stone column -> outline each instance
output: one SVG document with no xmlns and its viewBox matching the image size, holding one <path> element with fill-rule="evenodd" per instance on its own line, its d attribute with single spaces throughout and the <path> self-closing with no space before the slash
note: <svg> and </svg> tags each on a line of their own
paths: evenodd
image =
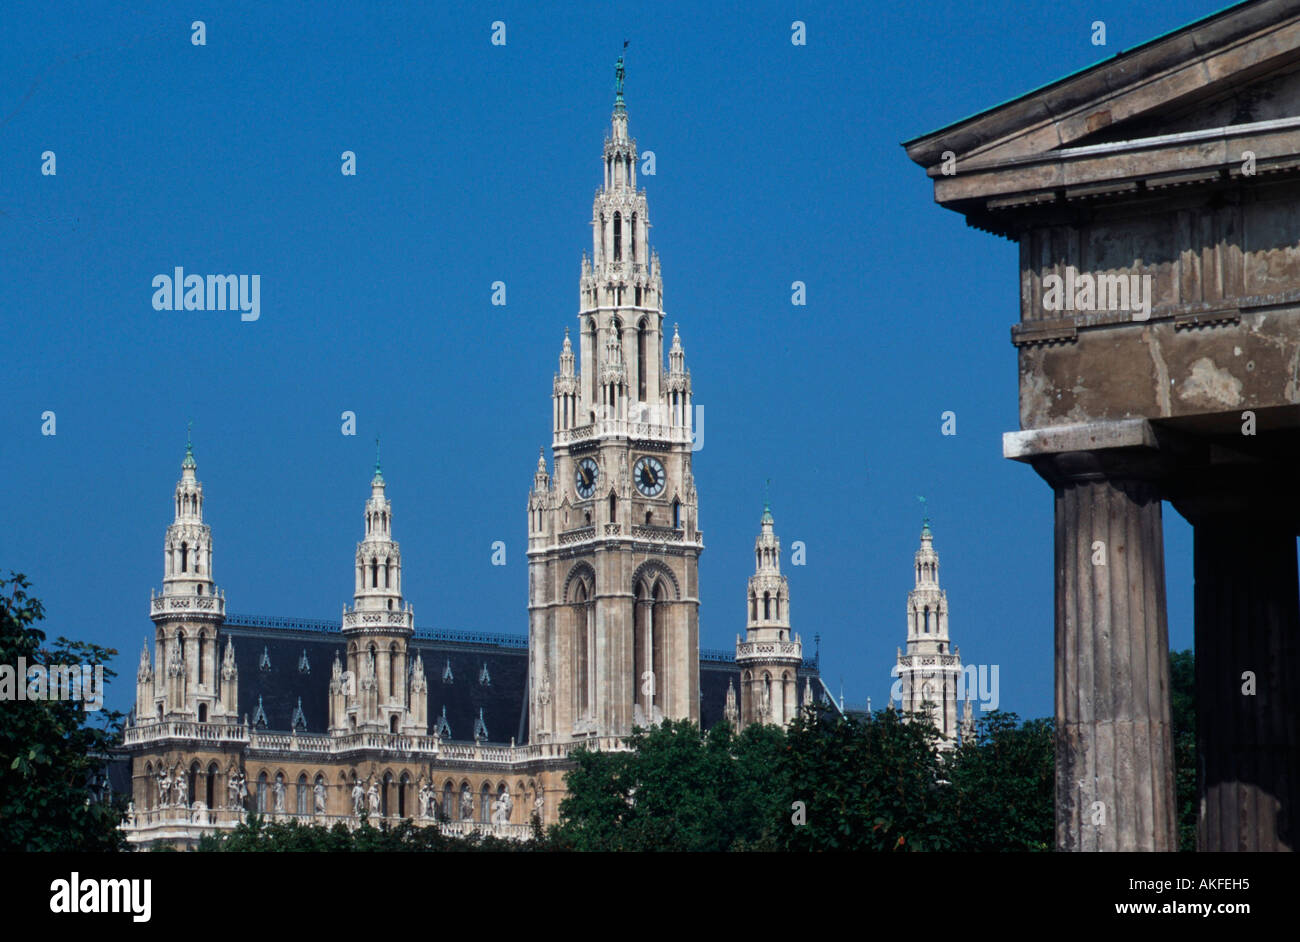
<svg viewBox="0 0 1300 942">
<path fill-rule="evenodd" d="M 1073 851 L 1173 851 L 1177 848 L 1168 675 L 1168 649 L 1160 498 L 1150 484 L 1103 474 L 1097 453 L 1066 453 L 1051 460 L 1055 492 L 1056 656 L 1056 812 L 1058 849 Z"/>
<path fill-rule="evenodd" d="M 1200 803 L 1198 849 L 1206 851 L 1295 851 L 1300 810 L 1300 591 L 1294 529 L 1226 512 L 1195 523 L 1195 647 Z M 1253 675 L 1253 695 L 1248 685 L 1247 671 Z"/>
</svg>

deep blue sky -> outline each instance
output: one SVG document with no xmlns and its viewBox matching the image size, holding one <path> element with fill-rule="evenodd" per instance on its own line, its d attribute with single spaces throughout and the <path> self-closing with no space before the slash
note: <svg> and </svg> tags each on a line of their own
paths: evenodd
<svg viewBox="0 0 1300 942">
<path fill-rule="evenodd" d="M 658 175 L 645 179 L 670 321 L 679 322 L 706 434 L 695 464 L 707 549 L 702 558 L 701 645 L 730 648 L 744 624 L 744 595 L 767 477 L 780 538 L 807 543 L 807 566 L 789 568 L 794 626 L 809 648 L 819 632 L 824 678 L 851 701 L 885 703 L 922 516 L 915 495 L 928 495 L 954 639 L 967 662 L 999 665 L 1003 707 L 1031 716 L 1052 714 L 1052 494 L 1030 469 L 1001 458 L 1001 433 L 1017 427 L 1015 356 L 1008 329 L 1017 316 L 1016 247 L 933 205 L 931 184 L 898 145 L 1217 10 L 1216 0 L 826 4 L 799 1 L 701 13 L 693 4 L 351 4 L 282 10 L 268 4 L 134 4 L 68 12 L 51 3 L 7 3 L 0 55 L 0 273 L 5 363 L 0 420 L 0 567 L 25 571 L 47 608 L 46 630 L 121 648 L 111 706 L 128 708 L 152 588 L 161 587 L 163 538 L 190 418 L 219 579 L 232 612 L 335 618 L 348 601 L 377 433 L 418 626 L 526 634 L 525 506 L 539 445 L 550 442 L 551 385 L 564 328 L 576 324 L 578 275 L 612 102 L 613 61 L 628 38 L 626 95 L 633 135 L 658 157 Z M 193 273 L 260 273 L 262 316 L 253 324 L 232 313 L 154 312 L 150 279 L 178 265 Z M 1190 527 L 1165 507 L 1171 643 L 1191 646 Z M 208 46 L 190 45 L 190 20 L 206 21 Z M 808 46 L 790 45 L 791 20 L 807 22 Z M 790 306 L 791 281 L 807 282 L 808 306 Z M 492 541 L 507 541 L 508 566 L 490 566 Z M 341 151 L 357 152 L 358 176 L 339 174 Z M 359 435 L 339 434 L 344 409 L 358 413 Z M 940 436 L 942 411 L 957 412 L 958 436 Z M 57 437 L 41 437 L 42 411 L 57 412 Z M 1090 44 L 1090 23 L 1107 22 L 1108 46 Z M 494 280 L 507 282 L 508 306 L 490 306 Z M 40 175 L 40 154 L 56 151 L 57 177 Z M 488 43 L 495 19 L 507 22 L 507 46 Z"/>
</svg>

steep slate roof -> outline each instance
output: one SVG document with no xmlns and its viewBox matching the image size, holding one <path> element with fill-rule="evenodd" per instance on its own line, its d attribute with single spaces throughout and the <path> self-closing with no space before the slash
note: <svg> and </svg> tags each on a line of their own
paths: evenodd
<svg viewBox="0 0 1300 942">
<path fill-rule="evenodd" d="M 444 707 L 454 741 L 471 741 L 481 708 L 490 743 L 527 742 L 527 688 L 528 654 L 526 636 L 498 635 L 418 630 L 411 646 L 422 657 L 428 688 L 428 715 L 430 731 L 436 728 Z M 339 627 L 331 622 L 230 615 L 222 631 L 221 654 L 229 637 L 234 640 L 239 689 L 239 714 L 253 720 L 260 696 L 270 730 L 288 731 L 299 697 L 310 734 L 328 730 L 328 692 L 334 655 L 345 658 L 345 643 Z M 739 694 L 739 671 L 723 652 L 702 652 L 700 670 L 702 727 L 709 728 L 723 718 L 728 682 L 736 683 Z M 800 699 L 806 676 L 818 676 L 814 661 L 808 659 L 798 673 Z M 311 672 L 299 672 L 299 661 L 305 649 Z M 449 660 L 453 681 L 444 683 L 442 674 Z M 480 684 L 480 672 L 486 663 L 490 684 Z M 268 671 L 260 668 L 264 648 L 271 662 Z"/>
</svg>

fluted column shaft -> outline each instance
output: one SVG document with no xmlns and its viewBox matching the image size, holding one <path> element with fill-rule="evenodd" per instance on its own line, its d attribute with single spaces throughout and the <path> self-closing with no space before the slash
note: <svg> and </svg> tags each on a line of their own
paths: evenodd
<svg viewBox="0 0 1300 942">
<path fill-rule="evenodd" d="M 1147 483 L 1113 478 L 1100 473 L 1071 474 L 1055 486 L 1056 656 L 1056 812 L 1058 849 L 1074 851 L 1169 851 L 1177 849 L 1170 712 L 1168 649 L 1160 496 Z"/>
<path fill-rule="evenodd" d="M 1195 523 L 1195 650 L 1200 801 L 1198 849 L 1212 851 L 1281 851 L 1296 849 L 1300 794 L 1300 591 L 1297 581 L 1296 539 L 1293 530 L 1226 512 Z"/>
</svg>

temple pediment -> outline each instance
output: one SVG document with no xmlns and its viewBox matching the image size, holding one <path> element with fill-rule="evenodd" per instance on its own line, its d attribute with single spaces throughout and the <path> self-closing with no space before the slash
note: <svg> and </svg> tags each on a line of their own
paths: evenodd
<svg viewBox="0 0 1300 942">
<path fill-rule="evenodd" d="M 908 155 L 934 178 L 936 202 L 972 216 L 972 223 L 999 231 L 1000 226 L 983 216 L 1011 206 L 1128 194 L 1144 188 L 1212 181 L 1240 173 L 1249 153 L 1255 156 L 1250 172 L 1273 173 L 1300 169 L 1300 3 L 1295 0 L 1257 0 L 1218 13 L 974 116 L 905 143 Z"/>
</svg>

